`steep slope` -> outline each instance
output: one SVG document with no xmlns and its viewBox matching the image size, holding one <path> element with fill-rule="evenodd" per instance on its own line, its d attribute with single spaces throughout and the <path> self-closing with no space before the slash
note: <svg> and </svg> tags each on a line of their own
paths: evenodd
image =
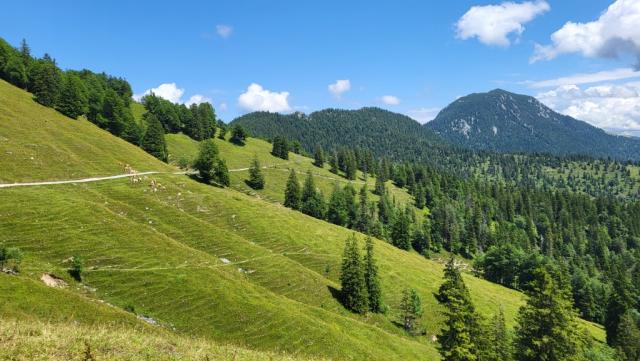
<svg viewBox="0 0 640 361">
<path fill-rule="evenodd" d="M 149 154 L 119 138 L 111 136 L 107 131 L 101 129 L 87 121 L 69 119 L 51 108 L 35 105 L 31 94 L 15 87 L 0 79 L 0 170 L 0 183 L 70 179 L 124 173 L 124 166 L 128 164 L 138 171 L 167 171 L 175 169 L 158 161 Z"/>
<path fill-rule="evenodd" d="M 327 109 L 309 114 L 297 113 L 285 115 L 275 113 L 259 112 L 251 113 L 235 119 L 231 124 L 240 124 L 249 131 L 251 135 L 270 139 L 278 135 L 299 141 L 308 152 L 312 152 L 317 143 L 327 150 L 342 146 L 369 148 L 376 156 L 383 156 L 398 159 L 414 159 L 423 155 L 426 149 L 433 151 L 434 147 L 440 148 L 444 146 L 438 137 L 432 132 L 422 127 L 414 120 L 404 115 L 377 108 L 364 108 L 357 110 Z"/>
<path fill-rule="evenodd" d="M 38 276 L 46 272 L 55 273 L 71 285 L 66 292 L 154 318 L 168 333 L 242 345 L 254 349 L 342 359 L 392 360 L 413 359 L 438 359 L 437 351 L 431 338 L 442 326 L 438 305 L 432 295 L 441 282 L 442 266 L 415 253 L 402 251 L 382 241 L 375 241 L 384 299 L 390 310 L 386 315 L 358 316 L 346 311 L 336 299 L 343 242 L 352 232 L 241 192 L 200 184 L 183 175 L 172 174 L 173 168 L 143 154 L 132 145 L 123 142 L 117 153 L 128 164 L 139 157 L 138 167 L 148 169 L 168 168 L 167 174 L 149 176 L 134 184 L 125 178 L 92 183 L 0 189 L 0 243 L 21 248 L 25 254 L 20 277 L 1 275 L 0 318 L 8 320 L 21 313 L 43 318 L 54 312 L 53 307 L 38 312 L 16 299 L 15 295 L 28 295 L 28 288 L 39 286 Z M 482 315 L 491 316 L 502 304 L 510 326 L 524 297 L 519 293 L 465 274 L 474 301 Z M 421 320 L 426 332 L 425 336 L 411 337 L 395 325 L 402 289 L 414 287 L 422 297 L 425 313 Z M 23 143 L 40 145 L 40 140 L 28 128 L 39 124 L 29 120 L 44 109 L 19 90 L 9 87 L 6 92 L 19 101 L 25 110 L 17 120 L 25 127 L 3 128 L 5 138 L 14 139 L 20 133 Z M 80 158 L 68 164 L 67 171 L 73 174 L 90 173 L 81 154 L 75 152 L 85 135 L 47 139 L 47 147 L 66 150 L 59 157 Z M 74 255 L 80 255 L 86 262 L 82 285 L 67 276 L 68 258 Z M 254 154 L 236 146 L 223 148 L 221 143 L 221 157 L 247 165 Z M 23 177 L 20 160 L 5 160 L 3 180 L 18 181 Z M 93 134 L 95 144 L 107 144 L 114 138 L 104 131 Z M 55 172 L 55 163 L 45 163 L 39 170 L 44 174 L 65 175 Z M 81 124 L 86 121 L 79 120 L 69 126 L 77 132 L 93 132 Z M 586 323 L 595 338 L 603 339 L 603 330 Z M 17 278 L 32 282 L 26 285 L 2 280 Z M 107 147 L 104 159 L 117 159 Z M 65 308 L 72 308 L 75 301 L 66 301 Z M 254 151 L 269 145 L 261 141 Z M 90 317 L 79 313 L 78 318 Z"/>
<path fill-rule="evenodd" d="M 500 89 L 484 93 L 475 93 L 458 99 L 443 109 L 433 121 L 424 125 L 452 143 L 475 149 L 509 152 L 548 153 L 559 155 L 580 154 L 603 158 L 608 157 L 621 160 L 640 160 L 640 140 L 626 137 L 611 135 L 586 123 L 555 112 L 532 97 L 508 92 Z"/>
<path fill-rule="evenodd" d="M 251 361 L 256 360 L 304 360 L 285 355 L 272 353 L 258 352 L 226 345 L 220 345 L 203 338 L 194 339 L 177 335 L 160 327 L 153 326 L 137 318 L 133 314 L 72 291 L 48 287 L 37 281 L 24 277 L 9 276 L 0 272 L 0 294 L 12 296 L 0 298 L 0 360 L 23 360 L 28 356 L 28 360 L 65 360 L 86 359 L 87 353 L 100 360 L 159 360 L 230 359 Z"/>
</svg>

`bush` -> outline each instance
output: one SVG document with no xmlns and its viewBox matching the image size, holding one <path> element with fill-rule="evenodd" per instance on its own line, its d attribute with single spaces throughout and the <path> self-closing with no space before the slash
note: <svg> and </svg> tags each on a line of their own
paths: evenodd
<svg viewBox="0 0 640 361">
<path fill-rule="evenodd" d="M 0 269 L 6 269 L 17 273 L 20 269 L 20 265 L 23 256 L 22 252 L 19 248 L 15 247 L 0 247 Z"/>
<path fill-rule="evenodd" d="M 82 280 L 82 273 L 84 269 L 84 261 L 81 257 L 77 256 L 73 256 L 71 262 L 71 266 L 69 270 L 69 273 L 76 281 L 81 282 Z"/>
</svg>

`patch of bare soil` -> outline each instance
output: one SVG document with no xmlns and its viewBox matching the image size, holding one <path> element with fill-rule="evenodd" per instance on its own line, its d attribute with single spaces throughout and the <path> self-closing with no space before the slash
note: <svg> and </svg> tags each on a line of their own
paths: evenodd
<svg viewBox="0 0 640 361">
<path fill-rule="evenodd" d="M 41 277 L 41 281 L 47 285 L 47 286 L 57 288 L 63 288 L 67 287 L 68 284 L 62 279 L 52 274 L 48 273 L 44 273 Z"/>
</svg>

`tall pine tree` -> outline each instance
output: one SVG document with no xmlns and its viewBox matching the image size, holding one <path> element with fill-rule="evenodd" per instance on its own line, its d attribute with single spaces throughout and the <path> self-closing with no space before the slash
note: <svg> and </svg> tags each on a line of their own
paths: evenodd
<svg viewBox="0 0 640 361">
<path fill-rule="evenodd" d="M 364 266 L 364 277 L 368 298 L 368 304 L 370 312 L 379 313 L 383 311 L 383 306 L 381 296 L 381 288 L 378 273 L 378 269 L 375 258 L 373 241 L 371 237 L 367 236 L 365 245 Z"/>
<path fill-rule="evenodd" d="M 478 351 L 474 338 L 479 334 L 478 329 L 478 317 L 473 306 L 469 292 L 455 263 L 455 259 L 451 258 L 446 265 L 444 273 L 444 282 L 440 287 L 436 297 L 439 303 L 445 307 L 445 326 L 438 337 L 439 349 L 443 361 L 473 361 L 478 360 Z"/>
<path fill-rule="evenodd" d="M 294 169 L 291 169 L 286 185 L 285 194 L 284 206 L 292 209 L 299 210 L 301 205 L 301 190 L 300 185 L 297 179 L 297 175 Z"/>
<path fill-rule="evenodd" d="M 354 233 L 346 241 L 342 260 L 340 280 L 341 282 L 341 293 L 342 301 L 345 307 L 350 310 L 357 313 L 365 313 L 368 309 L 368 297 L 363 268 L 357 240 Z"/>
<path fill-rule="evenodd" d="M 533 272 L 534 279 L 528 292 L 528 299 L 526 305 L 522 306 L 517 317 L 515 348 L 516 359 L 520 361 L 545 361 L 549 360 L 558 361 L 578 360 L 582 351 L 582 342 L 576 314 L 572 306 L 571 294 L 569 290 L 556 282 L 544 268 L 540 267 Z"/>
<path fill-rule="evenodd" d="M 258 190 L 263 189 L 265 182 L 264 177 L 262 173 L 261 166 L 258 159 L 256 155 L 252 161 L 251 165 L 249 169 L 249 179 L 245 182 L 252 188 Z"/>
</svg>

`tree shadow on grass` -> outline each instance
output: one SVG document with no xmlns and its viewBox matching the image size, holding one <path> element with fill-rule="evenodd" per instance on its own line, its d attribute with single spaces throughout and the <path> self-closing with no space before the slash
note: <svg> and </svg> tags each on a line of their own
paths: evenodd
<svg viewBox="0 0 640 361">
<path fill-rule="evenodd" d="M 327 287 L 333 298 L 337 300 L 340 304 L 343 304 L 343 301 L 342 292 L 334 287 L 330 285 L 327 286 Z"/>
</svg>

